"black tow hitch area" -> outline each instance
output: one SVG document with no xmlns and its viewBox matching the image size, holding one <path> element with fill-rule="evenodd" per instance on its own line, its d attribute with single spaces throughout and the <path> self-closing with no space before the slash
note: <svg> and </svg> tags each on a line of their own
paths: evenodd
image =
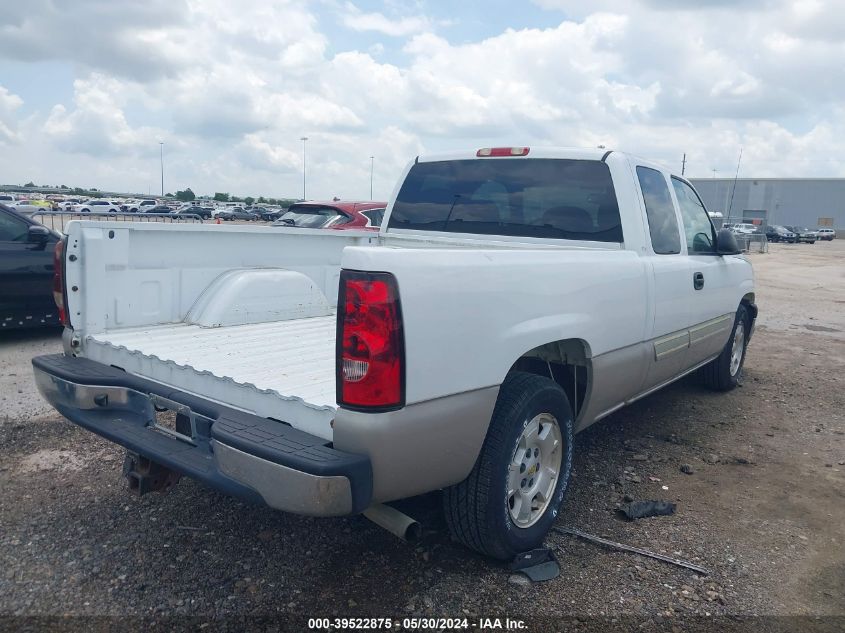
<svg viewBox="0 0 845 633">
<path fill-rule="evenodd" d="M 127 479 L 129 491 L 140 497 L 147 493 L 156 491 L 166 493 L 180 480 L 181 474 L 135 453 L 127 451 L 123 467 L 123 472 Z"/>
</svg>

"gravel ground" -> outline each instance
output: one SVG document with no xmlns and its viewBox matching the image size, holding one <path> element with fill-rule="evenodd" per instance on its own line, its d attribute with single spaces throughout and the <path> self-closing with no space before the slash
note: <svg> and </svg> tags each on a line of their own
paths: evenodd
<svg viewBox="0 0 845 633">
<path fill-rule="evenodd" d="M 255 616 L 275 617 L 276 630 L 307 630 L 307 617 L 469 617 L 527 618 L 530 630 L 601 629 L 689 630 L 695 626 L 749 630 L 845 630 L 845 399 L 841 371 L 845 361 L 844 267 L 845 240 L 811 245 L 772 245 L 770 254 L 752 256 L 758 274 L 760 321 L 747 357 L 744 386 L 728 394 L 712 394 L 688 378 L 621 411 L 577 436 L 574 474 L 559 524 L 697 563 L 713 571 L 706 577 L 659 561 L 608 549 L 555 532 L 547 540 L 561 563 L 561 576 L 547 583 L 521 584 L 503 566 L 478 557 L 449 540 L 436 493 L 404 502 L 401 508 L 423 521 L 423 539 L 418 545 L 407 545 L 362 518 L 310 519 L 248 506 L 184 479 L 168 495 L 129 496 L 121 478 L 122 451 L 69 423 L 42 405 L 32 384 L 28 357 L 60 349 L 57 332 L 3 333 L 0 342 L 0 385 L 3 408 L 0 426 L 0 611 L 0 628 L 23 628 L 28 625 L 91 628 L 91 620 L 27 620 L 8 616 L 129 616 L 193 628 Z M 635 499 L 665 499 L 678 504 L 676 515 L 625 523 L 614 512 L 627 495 Z M 141 619 L 93 621 L 137 628 Z"/>
</svg>

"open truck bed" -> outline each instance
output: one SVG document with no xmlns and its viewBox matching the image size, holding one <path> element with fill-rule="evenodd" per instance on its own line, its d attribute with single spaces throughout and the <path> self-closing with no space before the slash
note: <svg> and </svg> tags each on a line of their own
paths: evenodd
<svg viewBox="0 0 845 633">
<path fill-rule="evenodd" d="M 200 394 L 259 415 L 282 420 L 295 419 L 301 429 L 327 439 L 331 438 L 330 422 L 335 413 L 335 315 L 294 320 L 210 328 L 186 324 L 172 324 L 109 331 L 88 336 L 85 345 L 87 358 L 108 365 L 117 366 L 133 374 L 167 384 L 193 394 Z"/>
<path fill-rule="evenodd" d="M 66 247 L 67 311 L 73 330 L 65 350 L 70 354 L 124 370 L 130 374 L 266 418 L 271 418 L 331 442 L 333 436 L 331 422 L 336 413 L 335 366 L 336 305 L 342 252 L 346 247 L 373 243 L 379 237 L 371 232 L 310 230 L 279 227 L 188 225 L 86 221 L 69 223 Z"/>
</svg>

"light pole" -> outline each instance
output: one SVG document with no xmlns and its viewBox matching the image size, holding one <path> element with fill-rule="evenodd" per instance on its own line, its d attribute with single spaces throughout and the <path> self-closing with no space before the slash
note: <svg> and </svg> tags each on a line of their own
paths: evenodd
<svg viewBox="0 0 845 633">
<path fill-rule="evenodd" d="M 160 157 L 161 179 L 161 195 L 163 198 L 165 194 L 164 189 L 164 179 L 163 156 L 163 147 L 164 143 L 160 141 Z"/>
<path fill-rule="evenodd" d="M 371 165 L 370 174 L 370 196 L 371 202 L 373 199 L 373 174 L 374 160 L 374 156 L 370 156 Z"/>
<path fill-rule="evenodd" d="M 306 143 L 308 139 L 307 135 L 300 138 L 303 143 L 303 200 L 307 199 L 306 198 Z"/>
</svg>

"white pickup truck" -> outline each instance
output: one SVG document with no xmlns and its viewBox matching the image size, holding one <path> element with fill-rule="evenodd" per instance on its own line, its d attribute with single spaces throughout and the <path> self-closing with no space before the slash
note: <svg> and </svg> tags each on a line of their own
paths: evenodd
<svg viewBox="0 0 845 633">
<path fill-rule="evenodd" d="M 381 232 L 340 232 L 277 227 L 72 222 L 58 251 L 54 292 L 65 316 L 64 354 L 34 358 L 35 378 L 43 396 L 67 419 L 129 449 L 125 471 L 137 492 L 165 487 L 184 474 L 238 497 L 294 513 L 329 516 L 363 512 L 376 504 L 441 489 L 450 530 L 469 548 L 502 559 L 540 544 L 557 515 L 570 477 L 575 432 L 696 369 L 711 387 L 725 391 L 737 385 L 756 314 L 752 269 L 729 231 L 716 232 L 693 186 L 657 165 L 617 151 L 489 147 L 477 151 L 416 158 L 408 165 L 389 203 Z"/>
</svg>

